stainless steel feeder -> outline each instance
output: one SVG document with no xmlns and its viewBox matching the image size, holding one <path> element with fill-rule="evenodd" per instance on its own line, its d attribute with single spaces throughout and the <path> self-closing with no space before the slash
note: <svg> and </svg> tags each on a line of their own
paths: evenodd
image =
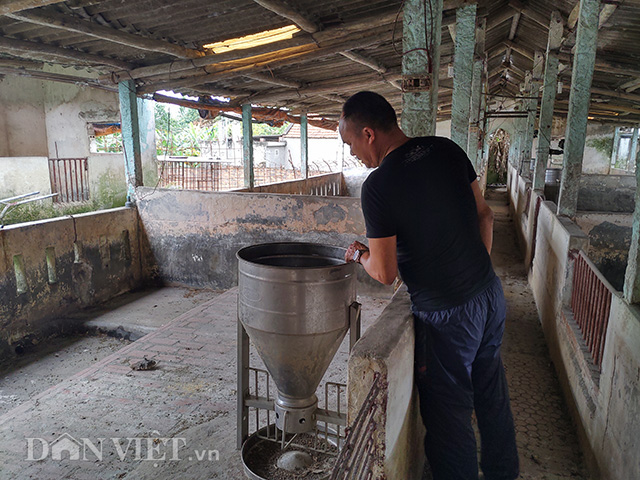
<svg viewBox="0 0 640 480">
<path fill-rule="evenodd" d="M 315 429 L 318 400 L 314 393 L 350 326 L 356 297 L 355 265 L 344 263 L 344 248 L 308 243 L 268 243 L 243 248 L 237 253 L 239 278 L 238 315 L 240 323 L 261 357 L 278 390 L 274 405 L 277 427 L 287 433 L 304 433 Z M 241 370 L 244 356 L 248 361 L 248 353 L 239 349 L 239 377 L 247 374 Z M 243 396 L 243 387 L 238 394 Z"/>
</svg>

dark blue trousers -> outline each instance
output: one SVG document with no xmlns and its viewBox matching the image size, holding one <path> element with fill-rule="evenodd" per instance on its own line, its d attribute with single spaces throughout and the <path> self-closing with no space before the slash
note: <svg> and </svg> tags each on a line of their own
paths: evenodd
<svg viewBox="0 0 640 480">
<path fill-rule="evenodd" d="M 511 480 L 517 478 L 519 469 L 514 427 L 505 375 L 500 353 L 506 314 L 505 300 L 500 281 L 498 276 L 484 292 L 464 304 L 450 309 L 431 312 L 414 311 L 416 343 L 415 356 L 415 378 L 420 398 L 421 415 L 426 428 L 425 451 L 435 480 L 478 480 L 477 448 L 471 421 L 472 414 L 475 409 L 481 440 L 481 467 L 486 480 Z"/>
</svg>

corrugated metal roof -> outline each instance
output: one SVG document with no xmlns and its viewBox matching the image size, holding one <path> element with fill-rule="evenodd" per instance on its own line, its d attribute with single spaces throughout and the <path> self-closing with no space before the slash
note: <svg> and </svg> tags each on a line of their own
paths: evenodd
<svg viewBox="0 0 640 480">
<path fill-rule="evenodd" d="M 133 78 L 140 93 L 152 93 L 157 89 L 166 89 L 197 96 L 222 95 L 237 103 L 252 101 L 264 105 L 291 109 L 294 113 L 306 111 L 335 118 L 339 113 L 342 101 L 356 91 L 365 88 L 384 94 L 398 108 L 401 104 L 401 92 L 397 87 L 402 60 L 402 0 L 221 0 L 210 2 L 195 0 L 143 0 L 127 2 L 120 0 L 17 0 L 0 5 L 0 21 L 0 73 L 10 73 L 20 59 L 22 70 L 38 69 L 38 62 L 88 66 L 102 74 L 103 85 L 114 87 L 112 81 Z M 517 95 L 526 72 L 531 70 L 534 51 L 546 51 L 548 27 L 551 11 L 558 10 L 566 23 L 578 0 L 493 0 L 477 1 L 479 18 L 487 21 L 485 49 L 489 59 L 487 67 L 491 94 Z M 614 12 L 600 27 L 592 106 L 608 119 L 620 122 L 640 123 L 640 93 L 634 93 L 633 80 L 640 78 L 640 0 L 621 0 L 602 4 Z M 268 54 L 269 47 L 258 49 L 264 53 L 256 57 L 256 50 L 197 59 L 203 52 L 202 45 L 292 24 L 291 20 L 263 6 L 266 2 L 292 11 L 318 30 L 314 33 L 300 32 L 283 48 Z M 446 24 L 455 20 L 455 7 L 467 3 L 463 0 L 445 0 L 441 53 L 440 118 L 446 118 L 450 109 L 451 83 L 446 74 L 447 65 L 452 62 L 453 44 Z M 575 26 L 566 26 L 560 61 L 570 65 L 572 47 L 575 41 Z M 377 70 L 340 55 L 341 48 L 365 57 L 378 66 Z M 567 101 L 571 69 L 567 67 L 561 75 L 566 87 L 558 100 Z M 22 6 L 11 13 L 6 9 L 13 4 Z M 217 64 L 222 57 L 230 61 Z"/>
</svg>

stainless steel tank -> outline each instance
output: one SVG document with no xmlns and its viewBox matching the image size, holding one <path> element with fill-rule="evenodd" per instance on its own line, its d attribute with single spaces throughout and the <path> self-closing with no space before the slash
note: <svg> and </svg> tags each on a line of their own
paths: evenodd
<svg viewBox="0 0 640 480">
<path fill-rule="evenodd" d="M 276 424 L 281 430 L 290 433 L 300 433 L 312 430 L 315 426 L 317 403 L 315 392 L 321 379 L 340 345 L 349 327 L 349 308 L 356 299 L 355 264 L 344 262 L 345 248 L 307 243 L 268 243 L 243 248 L 237 253 L 239 274 L 238 317 L 276 384 L 278 392 L 275 402 Z"/>
</svg>

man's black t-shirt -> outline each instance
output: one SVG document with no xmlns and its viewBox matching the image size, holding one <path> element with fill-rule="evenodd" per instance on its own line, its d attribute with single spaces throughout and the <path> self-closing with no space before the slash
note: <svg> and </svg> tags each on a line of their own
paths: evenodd
<svg viewBox="0 0 640 480">
<path fill-rule="evenodd" d="M 376 170 L 371 173 L 363 185 L 361 198 L 368 238 L 382 238 L 396 235 L 399 273 L 408 287 L 413 305 L 420 311 L 440 310 L 460 305 L 484 290 L 495 277 L 490 258 L 480 235 L 476 204 L 471 184 L 476 178 L 476 173 L 464 151 L 452 141 L 443 137 L 424 137 L 412 139 L 387 155 Z"/>
</svg>

